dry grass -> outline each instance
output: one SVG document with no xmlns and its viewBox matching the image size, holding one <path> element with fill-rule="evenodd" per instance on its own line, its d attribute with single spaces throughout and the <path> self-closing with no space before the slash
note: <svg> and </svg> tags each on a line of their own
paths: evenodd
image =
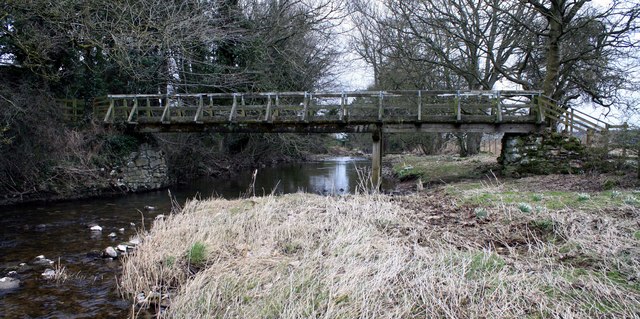
<svg viewBox="0 0 640 319">
<path fill-rule="evenodd" d="M 376 194 L 333 197 L 300 194 L 229 201 L 225 200 L 191 201 L 182 212 L 156 222 L 134 254 L 126 258 L 121 283 L 123 292 L 133 298 L 143 292 L 147 302 L 165 306 L 162 316 L 174 318 L 437 318 L 536 318 L 637 317 L 640 312 L 639 241 L 634 235 L 640 222 L 638 209 L 630 206 L 620 213 L 605 211 L 537 211 L 525 213 L 510 205 L 485 206 L 486 216 L 477 218 L 472 207 L 457 204 L 456 199 L 436 192 L 399 198 Z M 196 246 L 204 246 L 204 259 L 195 263 L 188 260 Z"/>
</svg>

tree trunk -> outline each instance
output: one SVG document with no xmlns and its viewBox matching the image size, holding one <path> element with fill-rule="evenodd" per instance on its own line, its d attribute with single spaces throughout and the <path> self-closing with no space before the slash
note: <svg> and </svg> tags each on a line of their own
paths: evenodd
<svg viewBox="0 0 640 319">
<path fill-rule="evenodd" d="M 562 14 L 561 9 L 557 5 L 553 4 L 550 11 L 550 15 L 547 18 L 549 22 L 549 35 L 546 58 L 546 72 L 543 84 L 543 89 L 544 95 L 556 99 L 559 98 L 553 95 L 556 93 L 558 79 L 560 71 L 560 39 L 562 35 Z"/>
<path fill-rule="evenodd" d="M 467 133 L 466 139 L 467 149 L 467 156 L 471 156 L 479 154 L 483 133 Z"/>
</svg>

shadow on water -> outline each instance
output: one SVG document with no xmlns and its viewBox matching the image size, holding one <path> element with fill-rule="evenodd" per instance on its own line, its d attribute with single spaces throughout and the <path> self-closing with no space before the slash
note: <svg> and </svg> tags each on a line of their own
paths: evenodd
<svg viewBox="0 0 640 319">
<path fill-rule="evenodd" d="M 101 258 L 95 255 L 106 247 L 128 241 L 142 226 L 149 228 L 156 215 L 170 212 L 171 204 L 167 190 L 139 194 L 134 194 L 116 198 L 96 199 L 5 208 L 0 208 L 0 217 L 2 221 L 0 240 L 0 277 L 7 276 L 11 270 L 17 272 L 13 275 L 21 280 L 21 286 L 15 290 L 0 291 L 0 318 L 50 318 L 71 317 L 114 318 L 127 317 L 131 308 L 130 302 L 121 299 L 117 291 L 116 278 L 121 270 L 119 262 Z M 344 194 L 353 192 L 358 182 L 356 167 L 368 167 L 369 163 L 366 159 L 343 157 L 319 162 L 290 164 L 259 169 L 255 185 L 256 195 L 292 193 L 302 191 L 321 194 Z M 235 198 L 246 192 L 252 181 L 252 171 L 248 170 L 230 178 L 219 179 L 209 178 L 201 179 L 188 184 L 169 188 L 172 194 L 180 204 L 195 196 L 203 198 L 214 197 Z M 70 276 L 64 283 L 57 283 L 45 280 L 41 275 L 47 266 L 32 265 L 33 260 L 39 254 L 62 264 Z M 103 227 L 102 232 L 91 232 L 87 227 L 91 224 L 97 224 Z M 154 206 L 156 210 L 146 211 L 144 206 Z M 109 237 L 109 233 L 115 233 L 116 237 Z"/>
</svg>

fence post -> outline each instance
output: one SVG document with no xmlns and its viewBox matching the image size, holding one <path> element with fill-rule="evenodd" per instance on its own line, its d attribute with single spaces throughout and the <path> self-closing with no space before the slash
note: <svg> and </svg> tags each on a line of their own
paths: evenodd
<svg viewBox="0 0 640 319">
<path fill-rule="evenodd" d="M 544 110 L 542 105 L 544 97 L 540 94 L 538 94 L 537 99 L 537 116 L 537 120 L 538 124 L 540 124 L 544 123 L 545 119 L 543 111 Z M 557 131 L 554 129 L 552 129 L 552 131 Z"/>
<path fill-rule="evenodd" d="M 419 98 L 418 105 L 418 109 L 417 120 L 420 122 L 422 119 L 422 97 L 421 90 L 418 90 L 418 100 Z"/>
<path fill-rule="evenodd" d="M 204 101 L 203 100 L 203 95 L 199 95 L 198 102 L 198 107 L 196 113 L 194 117 L 194 122 L 197 123 L 202 123 L 200 120 L 202 116 L 203 112 Z"/>
<path fill-rule="evenodd" d="M 112 118 L 115 106 L 115 103 L 113 98 L 109 98 L 110 104 L 110 105 L 104 118 L 104 122 L 107 123 L 112 122 Z"/>
<path fill-rule="evenodd" d="M 496 119 L 497 123 L 501 123 L 502 121 L 502 114 L 501 97 L 501 93 L 499 90 L 497 93 L 496 113 Z"/>
<path fill-rule="evenodd" d="M 622 157 L 623 161 L 625 161 L 627 156 L 627 152 L 628 130 L 628 125 L 626 122 L 622 124 L 623 133 L 622 134 L 622 146 L 623 148 L 622 153 Z"/>
<path fill-rule="evenodd" d="M 382 163 L 383 149 L 382 142 L 383 144 L 382 127 L 377 127 L 372 135 L 373 146 L 372 147 L 371 181 L 375 190 L 379 190 L 382 180 Z"/>
<path fill-rule="evenodd" d="M 267 104 L 265 117 L 265 121 L 270 121 L 271 115 L 271 96 L 269 93 L 267 96 L 268 99 Z"/>
<path fill-rule="evenodd" d="M 133 121 L 134 116 L 138 117 L 137 116 L 138 102 L 138 98 L 134 98 L 133 106 L 128 116 L 127 121 L 130 124 L 136 124 Z"/>
<path fill-rule="evenodd" d="M 456 102 L 457 106 L 456 115 L 456 119 L 457 121 L 461 121 L 461 102 L 460 91 L 458 90 L 456 94 Z"/>
<path fill-rule="evenodd" d="M 234 117 L 235 116 L 237 111 L 236 112 L 237 106 L 237 97 L 235 92 L 233 95 L 233 102 L 232 107 L 230 111 L 229 118 L 229 122 L 232 122 Z"/>
<path fill-rule="evenodd" d="M 339 115 L 339 121 L 343 121 L 344 120 L 345 110 L 345 103 L 344 92 L 341 92 L 340 104 Z"/>
<path fill-rule="evenodd" d="M 74 98 L 72 101 L 72 111 L 73 113 L 72 118 L 73 118 L 72 122 L 75 124 L 77 121 L 78 116 L 77 107 L 78 107 L 77 103 L 77 99 Z"/>
<path fill-rule="evenodd" d="M 382 121 L 383 115 L 383 103 L 384 95 L 382 91 L 380 91 L 379 94 L 379 102 L 378 117 L 378 121 Z"/>
<path fill-rule="evenodd" d="M 308 92 L 305 91 L 304 95 L 303 106 L 302 122 L 307 122 L 307 115 L 309 103 L 309 96 Z"/>
<path fill-rule="evenodd" d="M 609 126 L 610 125 L 606 124 L 604 129 L 602 133 L 602 136 L 604 140 L 603 142 L 605 154 L 605 155 L 608 159 L 609 152 L 610 134 L 609 130 Z M 591 130 L 591 137 L 592 135 L 591 140 L 593 137 L 593 130 Z"/>
<path fill-rule="evenodd" d="M 637 162 L 637 178 L 640 179 L 640 142 L 635 141 L 637 142 L 635 143 L 636 147 L 636 152 L 637 158 L 636 156 Z M 640 135 L 639 135 L 635 138 L 640 138 Z"/>
<path fill-rule="evenodd" d="M 586 144 L 589 146 L 591 146 L 593 137 L 593 130 L 591 129 L 587 129 L 586 138 Z"/>
</svg>

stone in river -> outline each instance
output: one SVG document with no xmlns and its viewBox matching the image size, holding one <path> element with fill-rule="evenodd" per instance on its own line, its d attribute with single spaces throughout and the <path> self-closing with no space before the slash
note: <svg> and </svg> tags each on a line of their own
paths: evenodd
<svg viewBox="0 0 640 319">
<path fill-rule="evenodd" d="M 102 231 L 102 227 L 97 225 L 96 225 L 89 228 L 91 229 L 89 230 L 94 231 Z"/>
<path fill-rule="evenodd" d="M 53 279 L 56 275 L 56 271 L 52 269 L 46 269 L 41 275 L 46 279 L 48 280 Z"/>
<path fill-rule="evenodd" d="M 144 206 L 144 209 L 150 211 L 156 210 L 156 207 L 152 206 Z"/>
<path fill-rule="evenodd" d="M 131 238 L 129 242 L 132 245 L 136 246 L 140 244 L 141 242 L 141 241 L 140 237 L 136 236 L 135 236 Z"/>
<path fill-rule="evenodd" d="M 4 278 L 0 278 L 0 291 L 5 290 L 9 290 L 18 288 L 21 282 L 17 279 L 9 277 L 2 277 Z"/>
<path fill-rule="evenodd" d="M 34 265 L 50 265 L 54 263 L 53 261 L 46 258 L 45 257 L 44 255 L 38 255 L 32 263 Z"/>
<path fill-rule="evenodd" d="M 116 250 L 112 247 L 110 246 L 105 249 L 104 254 L 105 257 L 117 258 L 118 254 Z"/>
<path fill-rule="evenodd" d="M 108 237 L 113 238 L 117 237 L 117 234 L 114 232 L 113 232 L 109 234 Z"/>
<path fill-rule="evenodd" d="M 126 252 L 127 250 L 127 245 L 121 244 L 117 246 L 117 250 L 118 250 L 122 252 Z"/>
</svg>

